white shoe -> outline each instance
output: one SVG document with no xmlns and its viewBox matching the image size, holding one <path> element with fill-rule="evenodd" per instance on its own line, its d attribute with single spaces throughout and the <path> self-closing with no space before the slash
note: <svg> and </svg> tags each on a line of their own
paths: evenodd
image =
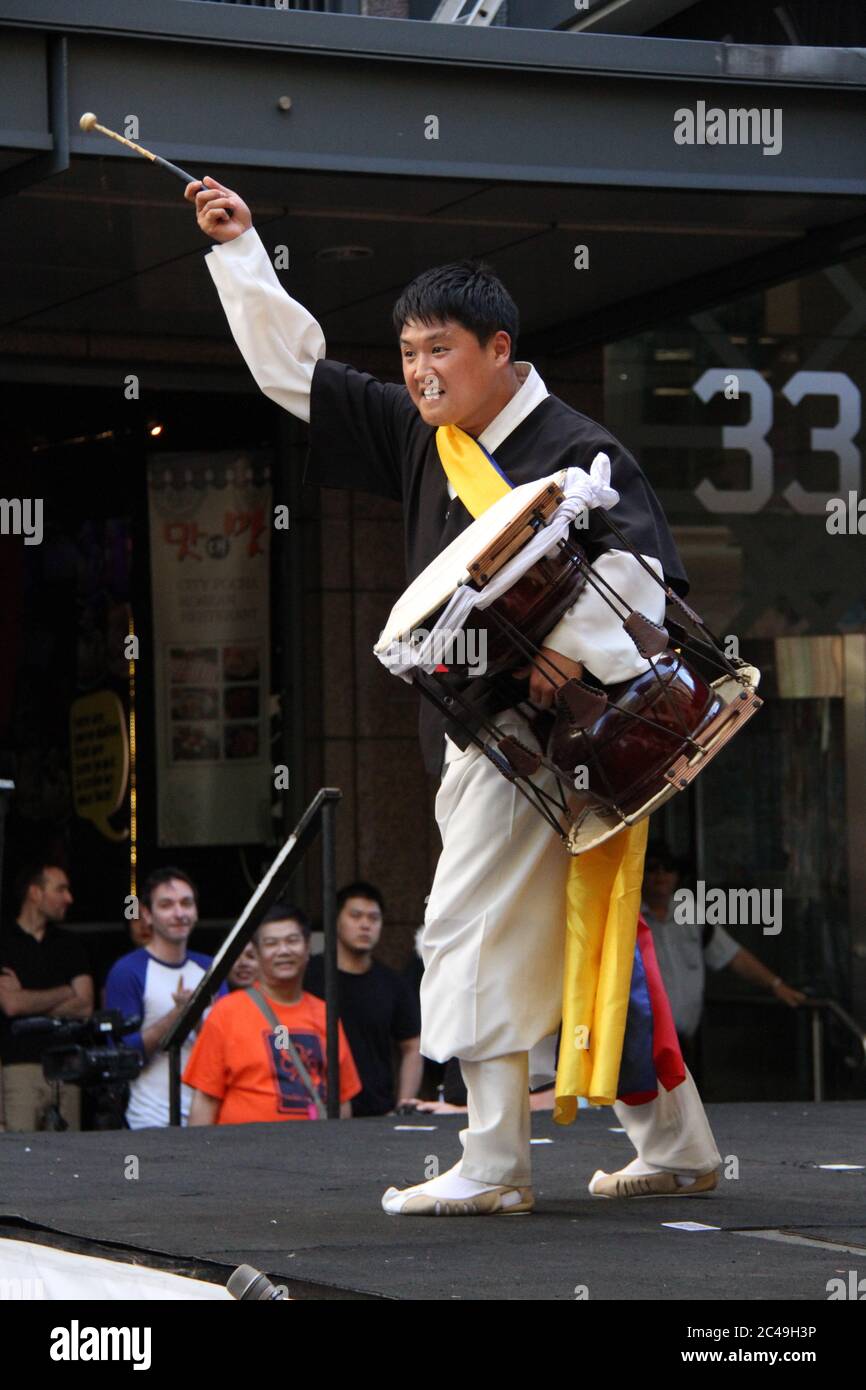
<svg viewBox="0 0 866 1390">
<path fill-rule="evenodd" d="M 530 1212 L 535 1204 L 532 1188 L 503 1185 L 488 1185 L 464 1178 L 453 1169 L 438 1177 L 402 1190 L 392 1186 L 383 1194 L 382 1209 L 389 1215 L 445 1216 L 465 1216 L 495 1214 L 524 1214 Z"/>
<path fill-rule="evenodd" d="M 589 1190 L 592 1196 L 611 1198 L 634 1198 L 658 1196 L 678 1197 L 689 1196 L 714 1189 L 718 1182 L 718 1172 L 714 1171 L 696 1177 L 663 1172 L 639 1174 L 631 1174 L 621 1171 L 609 1174 L 598 1169 L 589 1183 Z"/>
</svg>

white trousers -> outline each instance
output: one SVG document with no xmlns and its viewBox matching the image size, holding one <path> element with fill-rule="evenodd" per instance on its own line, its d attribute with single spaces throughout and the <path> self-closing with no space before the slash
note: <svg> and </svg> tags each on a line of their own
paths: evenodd
<svg viewBox="0 0 866 1390">
<path fill-rule="evenodd" d="M 528 1052 L 558 1028 L 561 1016 L 565 930 L 565 894 L 570 858 L 556 835 L 526 798 L 474 746 L 461 753 L 449 740 L 446 770 L 436 801 L 436 816 L 443 844 L 426 913 L 420 949 L 425 969 L 421 986 L 421 1054 L 439 1062 L 458 1056 L 467 1088 L 469 1124 L 460 1136 L 464 1151 L 459 1170 L 465 1177 L 487 1182 L 525 1184 L 530 1181 Z M 691 1074 L 685 1082 L 642 1106 L 613 1105 L 640 1158 L 651 1167 L 696 1175 L 714 1170 L 721 1161 Z M 537 747 L 528 726 L 518 711 L 510 711 L 495 720 L 500 728 Z M 542 771 L 534 780 L 554 786 L 553 775 Z"/>
</svg>

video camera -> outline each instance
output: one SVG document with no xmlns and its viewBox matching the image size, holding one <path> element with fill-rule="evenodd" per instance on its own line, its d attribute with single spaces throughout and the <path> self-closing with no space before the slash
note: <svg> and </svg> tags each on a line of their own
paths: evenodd
<svg viewBox="0 0 866 1390">
<path fill-rule="evenodd" d="M 46 1016 L 35 1016 L 11 1021 L 12 1035 L 51 1035 L 53 1042 L 43 1053 L 41 1059 L 44 1078 L 55 1085 L 55 1104 L 51 1108 L 49 1128 L 65 1128 L 57 1104 L 60 1083 L 68 1083 L 93 1090 L 96 1094 L 96 1128 L 115 1128 L 125 1104 L 126 1083 L 137 1078 L 145 1062 L 136 1049 L 123 1044 L 120 1040 L 126 1034 L 137 1031 L 141 1024 L 141 1017 L 126 1017 L 118 1010 L 96 1011 L 88 1020 L 59 1019 Z"/>
</svg>

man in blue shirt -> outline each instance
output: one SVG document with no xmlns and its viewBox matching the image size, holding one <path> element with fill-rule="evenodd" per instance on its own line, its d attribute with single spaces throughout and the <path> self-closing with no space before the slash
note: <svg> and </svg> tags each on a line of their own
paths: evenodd
<svg viewBox="0 0 866 1390">
<path fill-rule="evenodd" d="M 169 1125 L 169 1055 L 158 1049 L 211 963 L 211 957 L 187 950 L 188 939 L 198 919 L 197 887 L 182 869 L 169 867 L 155 871 L 145 882 L 140 896 L 142 920 L 152 936 L 146 945 L 120 958 L 110 970 L 106 984 L 106 1007 L 142 1017 L 141 1031 L 125 1036 L 125 1043 L 140 1050 L 146 1065 L 131 1085 L 125 1119 L 131 1129 Z M 181 1122 L 186 1124 L 191 1100 L 190 1087 L 181 1086 Z M 188 1061 L 194 1039 L 191 1035 L 181 1049 L 182 1069 Z M 218 993 L 227 992 L 224 984 Z"/>
</svg>

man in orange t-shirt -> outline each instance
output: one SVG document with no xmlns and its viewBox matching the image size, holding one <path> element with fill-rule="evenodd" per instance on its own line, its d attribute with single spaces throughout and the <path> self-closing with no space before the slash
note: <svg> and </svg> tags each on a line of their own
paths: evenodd
<svg viewBox="0 0 866 1390">
<path fill-rule="evenodd" d="M 303 991 L 303 977 L 310 953 L 310 926 L 302 911 L 277 905 L 269 910 L 253 937 L 260 964 L 255 985 L 276 1019 L 276 1028 L 244 988 L 218 1001 L 203 1024 L 182 1078 L 194 1090 L 188 1125 L 229 1124 L 311 1119 L 322 1115 L 327 1099 L 326 1017 L 324 1002 Z M 341 1024 L 339 1042 L 341 1118 L 351 1118 L 351 1099 L 363 1089 Z M 299 1069 L 285 1040 L 288 1036 L 304 1068 Z"/>
</svg>

